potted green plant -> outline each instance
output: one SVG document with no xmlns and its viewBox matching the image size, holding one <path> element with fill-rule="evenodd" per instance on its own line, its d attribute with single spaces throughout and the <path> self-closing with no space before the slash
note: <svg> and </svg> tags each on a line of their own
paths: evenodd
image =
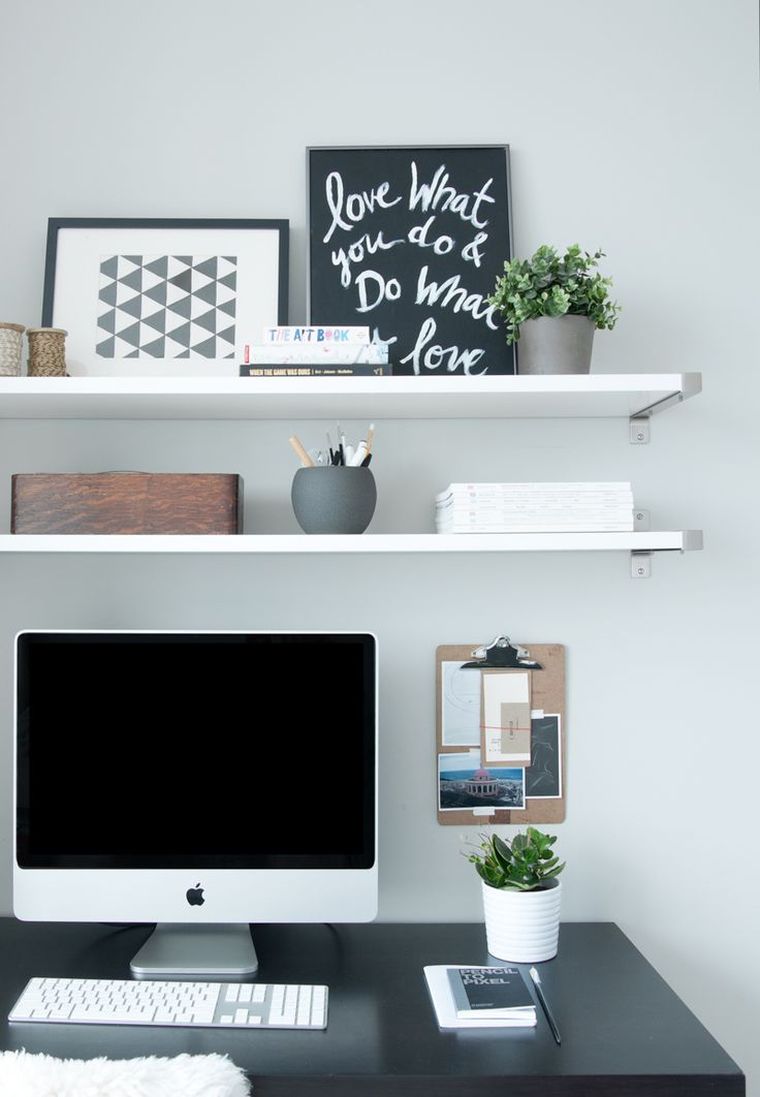
<svg viewBox="0 0 760 1097">
<path fill-rule="evenodd" d="M 587 373 L 590 369 L 594 330 L 614 328 L 621 307 L 609 297 L 611 280 L 596 269 L 604 251 L 585 252 L 575 243 L 561 256 L 553 246 L 540 246 L 530 259 L 513 259 L 505 262 L 503 275 L 497 278 L 494 293 L 487 299 L 504 317 L 508 345 L 518 341 L 518 372 L 522 374 L 550 373 L 554 374 Z"/>
<path fill-rule="evenodd" d="M 557 954 L 562 883 L 557 879 L 565 866 L 552 850 L 557 839 L 530 826 L 510 839 L 495 834 L 481 834 L 481 840 L 474 851 L 466 854 L 481 879 L 488 951 L 497 958 L 513 962 L 535 963 L 550 959 Z"/>
</svg>

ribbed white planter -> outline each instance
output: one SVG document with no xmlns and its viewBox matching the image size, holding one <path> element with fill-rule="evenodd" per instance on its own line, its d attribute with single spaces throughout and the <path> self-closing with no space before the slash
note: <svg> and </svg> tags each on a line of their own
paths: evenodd
<svg viewBox="0 0 760 1097">
<path fill-rule="evenodd" d="M 556 955 L 558 946 L 561 894 L 561 882 L 555 879 L 553 887 L 543 890 L 525 892 L 509 889 L 492 888 L 481 881 L 488 952 L 496 958 L 517 963 L 534 963 L 550 959 Z"/>
</svg>

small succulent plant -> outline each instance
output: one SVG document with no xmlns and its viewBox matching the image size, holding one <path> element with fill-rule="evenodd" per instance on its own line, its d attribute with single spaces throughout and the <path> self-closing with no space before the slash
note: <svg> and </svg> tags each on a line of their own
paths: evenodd
<svg viewBox="0 0 760 1097">
<path fill-rule="evenodd" d="M 466 854 L 467 858 L 475 867 L 478 874 L 487 885 L 499 889 L 513 889 L 523 891 L 544 890 L 565 866 L 553 852 L 556 836 L 547 835 L 530 826 L 525 832 L 516 834 L 511 840 L 502 838 L 495 834 L 481 834 L 481 840 L 474 852 Z"/>
<path fill-rule="evenodd" d="M 579 245 L 573 244 L 561 256 L 554 247 L 543 245 L 528 259 L 515 258 L 504 263 L 504 272 L 496 281 L 494 291 L 487 299 L 501 314 L 505 322 L 507 344 L 515 342 L 520 337 L 520 325 L 528 320 L 546 316 L 554 317 L 569 314 L 589 317 L 597 329 L 613 329 L 621 307 L 609 297 L 610 280 L 595 269 L 605 253 L 599 249 L 593 253 L 582 251 Z"/>
</svg>

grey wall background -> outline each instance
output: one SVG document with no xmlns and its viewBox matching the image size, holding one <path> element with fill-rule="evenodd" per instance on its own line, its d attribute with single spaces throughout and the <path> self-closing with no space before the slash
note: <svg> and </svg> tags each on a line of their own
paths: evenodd
<svg viewBox="0 0 760 1097">
<path fill-rule="evenodd" d="M 289 216 L 292 227 L 291 318 L 305 319 L 304 147 L 313 144 L 509 142 L 512 148 L 515 237 L 521 253 L 543 242 L 603 245 L 624 311 L 617 330 L 597 336 L 595 369 L 620 372 L 702 370 L 705 394 L 655 421 L 651 446 L 630 447 L 624 422 L 378 423 L 376 531 L 432 530 L 431 496 L 454 479 L 629 479 L 658 527 L 704 527 L 704 553 L 655 559 L 651 581 L 631 581 L 625 556 L 555 555 L 475 559 L 101 559 L 5 557 L 0 566 L 0 694 L 2 775 L 0 909 L 10 911 L 11 639 L 17 628 L 33 626 L 357 628 L 377 631 L 381 647 L 381 918 L 479 920 L 478 885 L 460 853 L 462 833 L 435 822 L 433 656 L 438 642 L 481 642 L 503 628 L 522 641 L 562 641 L 569 651 L 569 809 L 559 842 L 566 859 L 565 918 L 616 920 L 749 1073 L 751 1094 L 760 1094 L 757 804 L 760 763 L 756 689 L 758 656 L 757 365 L 758 26 L 755 0 L 546 0 L 541 4 L 486 0 L 468 9 L 450 0 L 388 0 L 375 7 L 345 0 L 259 2 L 176 0 L 119 5 L 88 0 L 6 0 L 0 91 L 4 160 L 0 184 L 0 314 L 31 325 L 39 320 L 47 216 Z M 320 423 L 0 423 L 0 511 L 7 515 L 12 471 L 114 469 L 240 471 L 246 478 L 249 530 L 296 531 L 287 496 L 294 465 L 286 437 L 321 438 Z"/>
</svg>

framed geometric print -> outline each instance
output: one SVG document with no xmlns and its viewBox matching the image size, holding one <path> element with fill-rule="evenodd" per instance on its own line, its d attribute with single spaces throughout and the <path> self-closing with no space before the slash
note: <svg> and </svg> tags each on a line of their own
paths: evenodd
<svg viewBox="0 0 760 1097">
<path fill-rule="evenodd" d="M 243 344 L 261 341 L 263 327 L 287 323 L 289 221 L 285 220 L 79 219 L 49 219 L 42 324 L 67 331 L 66 350 L 67 371 L 72 375 L 131 376 L 238 375 Z"/>
</svg>

